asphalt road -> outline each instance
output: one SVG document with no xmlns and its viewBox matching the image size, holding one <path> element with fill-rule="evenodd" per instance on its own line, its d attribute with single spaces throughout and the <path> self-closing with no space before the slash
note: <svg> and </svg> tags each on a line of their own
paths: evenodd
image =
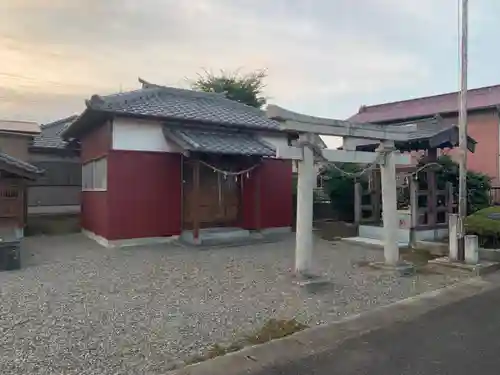
<svg viewBox="0 0 500 375">
<path fill-rule="evenodd" d="M 432 311 L 411 322 L 395 324 L 387 328 L 372 332 L 346 341 L 336 348 L 278 368 L 267 368 L 257 375 L 415 375 L 477 375 L 500 374 L 500 288 Z"/>
</svg>

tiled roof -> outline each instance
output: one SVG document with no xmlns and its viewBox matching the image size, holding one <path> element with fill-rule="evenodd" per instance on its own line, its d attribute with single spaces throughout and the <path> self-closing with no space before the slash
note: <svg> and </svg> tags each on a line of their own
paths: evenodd
<svg viewBox="0 0 500 375">
<path fill-rule="evenodd" d="M 368 106 L 362 106 L 357 114 L 349 118 L 349 120 L 362 123 L 369 122 L 374 123 L 395 121 L 422 117 L 433 116 L 438 114 L 453 113 L 458 112 L 458 92 L 451 93 L 383 104 Z M 469 110 L 479 109 L 493 107 L 500 105 L 500 85 L 492 86 L 469 90 L 467 95 L 468 107 Z"/>
<path fill-rule="evenodd" d="M 417 129 L 409 134 L 408 141 L 402 142 L 396 142 L 396 147 L 399 149 L 414 149 L 415 144 L 415 149 L 426 148 L 451 148 L 458 145 L 458 126 L 450 123 L 448 124 L 437 117 L 433 117 L 431 118 L 426 118 L 416 121 L 409 121 L 395 124 L 387 125 L 388 128 L 407 126 L 415 126 L 416 124 Z M 367 140 L 365 144 L 361 142 L 357 148 L 360 150 L 369 150 L 373 151 L 379 144 L 372 141 Z M 469 137 L 468 138 L 471 148 L 477 143 L 473 138 Z"/>
<path fill-rule="evenodd" d="M 408 137 L 408 141 L 421 139 L 431 137 L 448 127 L 443 124 L 435 117 L 427 118 L 417 121 L 409 121 L 395 124 L 386 126 L 388 129 L 395 128 L 400 128 L 406 126 L 416 126 L 416 131 L 409 133 Z"/>
<path fill-rule="evenodd" d="M 96 110 L 106 111 L 118 114 L 152 117 L 175 120 L 211 123 L 221 125 L 232 125 L 246 127 L 269 129 L 279 129 L 279 124 L 275 121 L 268 118 L 264 111 L 244 104 L 227 99 L 224 94 L 200 92 L 191 90 L 153 85 L 149 84 L 138 90 L 106 96 L 100 96 L 94 95 L 87 103 L 88 108 Z"/>
<path fill-rule="evenodd" d="M 18 170 L 24 174 L 25 173 L 32 175 L 39 174 L 43 172 L 35 166 L 19 159 L 13 157 L 7 154 L 0 152 L 0 170 L 2 165 L 2 164 L 7 166 L 12 167 L 16 170 Z"/>
<path fill-rule="evenodd" d="M 179 128 L 170 128 L 164 127 L 165 136 L 170 138 L 178 143 L 187 150 L 201 152 L 225 154 L 250 155 L 271 156 L 275 156 L 276 152 L 273 146 L 258 139 L 251 134 L 231 131 L 208 129 L 191 128 L 187 127 Z"/>
<path fill-rule="evenodd" d="M 78 116 L 74 115 L 51 123 L 45 124 L 41 126 L 41 133 L 34 137 L 32 145 L 35 147 L 54 148 L 63 149 L 67 146 L 68 142 L 62 139 L 61 134 Z"/>
</svg>

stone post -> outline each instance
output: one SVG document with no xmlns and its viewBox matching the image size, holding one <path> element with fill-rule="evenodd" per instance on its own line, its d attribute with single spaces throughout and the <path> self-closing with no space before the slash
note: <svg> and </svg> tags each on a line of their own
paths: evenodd
<svg viewBox="0 0 500 375">
<path fill-rule="evenodd" d="M 449 223 L 449 260 L 453 262 L 458 261 L 458 214 L 449 214 L 449 219 L 448 225 Z"/>
<path fill-rule="evenodd" d="M 418 181 L 416 181 L 414 177 L 411 177 L 409 186 L 410 192 L 410 213 L 411 217 L 410 234 L 410 248 L 417 248 L 417 240 L 416 229 L 419 223 L 419 218 L 418 195 Z"/>
<path fill-rule="evenodd" d="M 295 271 L 298 275 L 310 275 L 312 271 L 313 227 L 313 190 L 315 181 L 314 158 L 312 150 L 307 146 L 303 146 L 303 157 L 298 163 L 297 201 L 296 228 Z M 302 140 L 307 140 L 307 135 L 301 135 Z"/>
<path fill-rule="evenodd" d="M 396 169 L 395 164 L 395 153 L 394 142 L 390 141 L 384 141 L 377 151 L 384 150 L 389 151 L 384 158 L 381 168 L 382 192 L 383 215 L 384 239 L 384 256 L 386 265 L 395 266 L 399 261 L 399 251 L 397 234 L 398 234 L 399 225 L 397 211 Z"/>
<path fill-rule="evenodd" d="M 354 197 L 354 210 L 355 208 L 354 216 L 354 220 L 356 225 L 359 225 L 361 221 L 362 217 L 362 188 L 361 183 L 357 182 L 356 181 L 354 188 L 355 188 Z"/>
<path fill-rule="evenodd" d="M 467 264 L 474 265 L 478 264 L 479 260 L 479 249 L 478 236 L 474 235 L 466 235 L 465 238 L 465 263 Z"/>
</svg>

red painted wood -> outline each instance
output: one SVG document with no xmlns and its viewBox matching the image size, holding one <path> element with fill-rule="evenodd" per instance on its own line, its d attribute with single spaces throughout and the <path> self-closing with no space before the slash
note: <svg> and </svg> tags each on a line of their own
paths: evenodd
<svg viewBox="0 0 500 375">
<path fill-rule="evenodd" d="M 200 203 L 200 193 L 201 195 L 200 186 L 200 164 L 199 160 L 196 160 L 193 169 L 193 179 L 194 193 L 191 197 L 194 201 L 194 210 L 192 211 L 193 217 L 193 237 L 195 240 L 199 240 L 200 222 L 199 217 L 200 217 L 199 213 Z"/>
<path fill-rule="evenodd" d="M 108 209 L 107 192 L 87 192 L 82 192 L 81 211 L 81 224 L 82 228 L 104 238 L 108 238 L 109 230 L 108 221 Z"/>
<path fill-rule="evenodd" d="M 288 161 L 271 159 L 267 159 L 255 170 L 251 173 L 250 178 L 244 178 L 243 182 L 242 201 L 242 227 L 246 229 L 268 228 L 279 227 L 288 227 L 292 226 L 293 215 L 292 194 L 292 163 Z M 258 211 L 255 207 L 257 194 L 256 190 L 258 181 L 260 184 L 260 206 Z M 256 215 L 260 210 L 260 220 L 256 220 Z"/>
<path fill-rule="evenodd" d="M 81 156 L 82 164 L 90 160 L 101 157 L 107 155 L 112 145 L 112 125 L 109 121 L 96 128 L 84 136 L 81 140 Z"/>
<path fill-rule="evenodd" d="M 169 153 L 141 152 L 112 150 L 108 155 L 108 213 L 109 223 L 108 239 L 112 240 L 179 235 L 181 231 L 181 155 Z"/>
<path fill-rule="evenodd" d="M 255 219 L 257 211 L 255 208 L 255 195 L 257 178 L 256 174 L 259 173 L 259 167 L 250 173 L 248 178 L 244 175 L 241 184 L 241 215 L 240 213 L 241 220 L 240 224 L 242 228 L 252 230 L 256 229 L 257 224 Z"/>
<path fill-rule="evenodd" d="M 263 164 L 261 168 L 261 179 L 260 177 L 261 187 L 260 195 L 261 203 L 261 224 L 262 228 L 284 227 L 288 227 L 292 226 L 293 216 L 292 187 L 293 189 L 292 174 L 292 162 L 288 160 L 267 159 Z"/>
</svg>

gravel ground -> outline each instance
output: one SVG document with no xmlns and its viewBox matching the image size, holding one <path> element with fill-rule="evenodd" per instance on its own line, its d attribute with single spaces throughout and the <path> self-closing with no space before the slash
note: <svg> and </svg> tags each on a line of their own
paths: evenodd
<svg viewBox="0 0 500 375">
<path fill-rule="evenodd" d="M 181 361 L 201 352 L 214 343 L 224 343 L 263 324 L 269 318 L 295 318 L 311 325 L 330 322 L 345 316 L 450 284 L 467 276 L 458 272 L 446 275 L 428 274 L 400 279 L 386 272 L 355 266 L 359 260 L 382 260 L 383 252 L 341 243 L 334 244 L 320 240 L 316 241 L 315 256 L 320 271 L 328 273 L 334 282 L 322 290 L 312 293 L 291 283 L 291 270 L 293 266 L 293 238 L 273 244 L 203 250 L 162 245 L 125 249 L 105 249 L 80 235 L 28 238 L 23 244 L 26 260 L 22 271 L 0 272 L 0 374 L 163 374 Z"/>
</svg>

